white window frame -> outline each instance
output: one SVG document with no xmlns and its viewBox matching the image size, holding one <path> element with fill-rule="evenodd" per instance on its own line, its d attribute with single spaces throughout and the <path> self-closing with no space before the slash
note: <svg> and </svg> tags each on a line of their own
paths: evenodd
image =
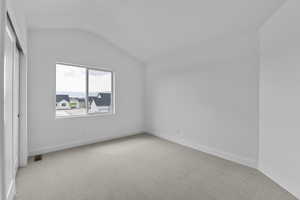
<svg viewBox="0 0 300 200">
<path fill-rule="evenodd" d="M 55 112 L 55 118 L 57 119 L 70 118 L 92 117 L 101 116 L 114 115 L 115 113 L 115 72 L 112 70 L 105 68 L 93 67 L 85 65 L 77 64 L 73 64 L 62 62 L 56 62 L 55 65 L 55 98 L 54 102 Z M 63 65 L 68 66 L 81 68 L 85 68 L 86 70 L 86 83 L 85 98 L 86 110 L 85 114 L 76 115 L 62 116 L 57 116 L 56 113 L 56 69 L 57 65 Z M 89 70 L 100 71 L 109 72 L 112 74 L 111 85 L 112 90 L 111 99 L 111 108 L 112 108 L 110 112 L 103 113 L 99 112 L 92 113 L 88 112 L 88 105 L 89 85 Z"/>
</svg>

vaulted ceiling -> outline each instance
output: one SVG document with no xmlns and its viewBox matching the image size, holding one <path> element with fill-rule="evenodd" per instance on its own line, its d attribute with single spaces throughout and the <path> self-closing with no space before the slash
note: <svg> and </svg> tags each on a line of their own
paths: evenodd
<svg viewBox="0 0 300 200">
<path fill-rule="evenodd" d="M 142 61 L 147 61 L 154 57 L 158 56 L 174 49 L 196 44 L 202 41 L 218 37 L 222 35 L 257 29 L 285 0 L 37 0 L 23 0 L 22 5 L 24 7 L 28 25 L 31 28 L 74 28 L 81 29 L 98 34 Z"/>
</svg>

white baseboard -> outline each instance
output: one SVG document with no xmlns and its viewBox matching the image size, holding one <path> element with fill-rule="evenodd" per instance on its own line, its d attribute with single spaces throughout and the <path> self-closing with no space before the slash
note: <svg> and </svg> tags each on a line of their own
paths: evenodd
<svg viewBox="0 0 300 200">
<path fill-rule="evenodd" d="M 16 191 L 15 180 L 12 180 L 10 185 L 6 196 L 6 200 L 14 200 L 16 193 Z"/>
<path fill-rule="evenodd" d="M 273 181 L 281 187 L 285 189 L 285 190 L 289 192 L 298 199 L 300 200 L 300 193 L 298 189 L 299 187 L 297 186 L 293 188 L 289 187 L 287 183 L 286 185 L 286 181 L 282 180 L 278 175 L 278 174 L 273 173 L 272 170 L 268 169 L 265 167 L 263 167 L 259 166 L 258 170 Z"/>
<path fill-rule="evenodd" d="M 185 142 L 186 141 L 178 141 L 171 138 L 146 132 L 148 133 L 147 134 L 153 135 L 185 146 L 204 152 L 218 157 L 238 163 L 252 168 L 257 168 L 257 161 L 252 159 L 250 159 L 235 155 L 234 154 L 223 151 L 209 147 L 201 145 L 197 145 Z M 32 150 L 29 153 L 30 156 L 36 156 L 34 155 L 44 154 L 71 148 L 96 143 L 110 140 L 129 136 L 134 135 L 141 134 L 143 133 L 135 133 L 131 134 L 128 134 L 116 135 L 109 137 L 104 137 L 92 139 L 81 141 L 72 142 L 67 144 L 64 144 L 48 147 Z"/>
<path fill-rule="evenodd" d="M 196 150 L 210 154 L 221 158 L 227 160 L 246 166 L 252 168 L 257 169 L 258 163 L 256 160 L 243 157 L 227 152 L 217 149 L 209 147 L 202 145 L 194 144 L 187 142 L 183 140 L 177 141 L 179 140 L 174 140 L 173 138 L 165 137 L 167 136 L 158 135 L 151 133 L 147 133 L 167 140 L 168 140 L 172 142 L 180 144 L 184 146 L 192 148 Z"/>
<path fill-rule="evenodd" d="M 32 150 L 29 152 L 29 156 L 33 156 L 58 151 L 71 148 L 87 145 L 96 143 L 101 142 L 108 141 L 114 139 L 131 136 L 135 135 L 142 134 L 142 132 L 140 133 L 121 134 L 119 135 L 109 136 L 97 138 L 90 139 L 86 140 L 71 142 L 66 144 L 62 144 L 53 146 L 45 147 L 37 149 Z"/>
<path fill-rule="evenodd" d="M 257 162 L 256 160 L 243 157 L 227 152 L 216 149 L 201 145 L 195 145 L 197 146 L 191 147 L 198 150 L 215 156 L 231 161 L 235 162 L 239 164 L 243 165 L 256 169 L 257 167 Z"/>
</svg>

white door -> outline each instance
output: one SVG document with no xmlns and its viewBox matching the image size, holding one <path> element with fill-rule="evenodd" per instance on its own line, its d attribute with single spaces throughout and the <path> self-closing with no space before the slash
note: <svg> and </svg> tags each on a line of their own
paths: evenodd
<svg viewBox="0 0 300 200">
<path fill-rule="evenodd" d="M 14 59 L 13 78 L 13 143 L 14 148 L 13 150 L 14 162 L 14 166 L 15 172 L 16 174 L 19 164 L 19 50 L 18 50 L 15 45 L 14 52 Z"/>
<path fill-rule="evenodd" d="M 14 75 L 15 61 L 16 43 L 16 39 L 12 30 L 9 26 L 6 26 L 5 37 L 5 52 L 4 75 L 4 146 L 5 162 L 4 166 L 5 182 L 5 187 L 6 197 L 9 198 L 12 194 L 14 188 L 13 187 L 15 176 L 15 168 L 16 170 L 15 163 L 16 161 L 15 156 L 15 152 L 18 145 L 15 141 L 14 129 L 14 122 L 15 124 L 14 115 L 14 110 L 18 110 L 14 108 L 15 101 L 14 100 L 14 79 L 15 79 Z"/>
</svg>

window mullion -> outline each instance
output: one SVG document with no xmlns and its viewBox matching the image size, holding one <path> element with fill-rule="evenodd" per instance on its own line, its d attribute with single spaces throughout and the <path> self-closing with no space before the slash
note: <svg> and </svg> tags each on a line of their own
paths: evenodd
<svg viewBox="0 0 300 200">
<path fill-rule="evenodd" d="M 89 69 L 86 68 L 86 114 L 88 114 L 88 107 L 89 103 L 88 103 L 89 89 Z"/>
</svg>

